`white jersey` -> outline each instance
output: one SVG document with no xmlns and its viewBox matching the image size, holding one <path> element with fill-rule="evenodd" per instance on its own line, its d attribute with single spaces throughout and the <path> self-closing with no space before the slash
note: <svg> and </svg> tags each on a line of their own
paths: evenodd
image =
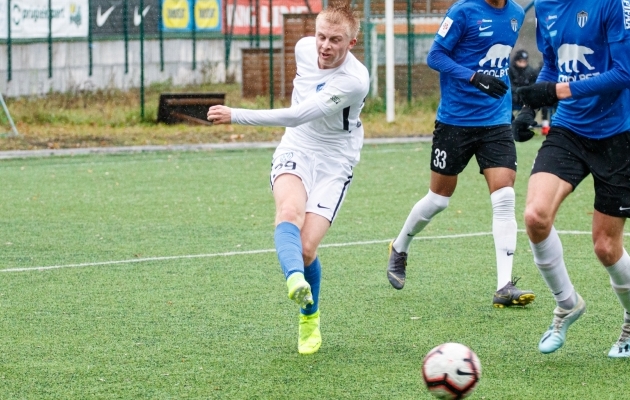
<svg viewBox="0 0 630 400">
<path fill-rule="evenodd" d="M 300 39 L 295 47 L 297 70 L 296 76 L 293 82 L 294 86 L 291 107 L 287 109 L 265 110 L 232 109 L 232 123 L 251 125 L 274 125 L 287 127 L 279 147 L 293 148 L 320 153 L 325 156 L 347 161 L 352 165 L 358 163 L 363 142 L 364 131 L 359 116 L 369 89 L 369 75 L 366 67 L 349 52 L 341 66 L 333 69 L 320 69 L 318 65 L 318 55 L 315 36 Z"/>
</svg>

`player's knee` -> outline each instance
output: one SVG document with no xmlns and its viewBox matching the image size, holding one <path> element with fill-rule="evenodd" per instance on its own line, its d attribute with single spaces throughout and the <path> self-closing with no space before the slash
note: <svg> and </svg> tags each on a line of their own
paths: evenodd
<svg viewBox="0 0 630 400">
<path fill-rule="evenodd" d="M 508 186 L 497 190 L 491 194 L 491 201 L 493 209 L 493 213 L 496 218 L 501 219 L 510 219 L 510 220 L 514 218 L 515 199 L 515 193 L 513 188 Z"/>
<path fill-rule="evenodd" d="M 618 261 L 618 252 L 616 248 L 616 241 L 611 238 L 607 236 L 601 236 L 594 239 L 594 251 L 597 257 L 603 265 L 607 266 L 612 265 Z"/>
<path fill-rule="evenodd" d="M 291 222 L 299 227 L 303 225 L 303 219 L 304 217 L 299 208 L 289 204 L 285 204 L 278 208 L 276 215 L 276 222 Z"/>
<path fill-rule="evenodd" d="M 545 232 L 550 230 L 553 222 L 551 217 L 540 208 L 534 206 L 528 205 L 525 210 L 524 215 L 524 219 L 526 227 L 528 232 L 540 232 L 545 231 Z"/>
<path fill-rule="evenodd" d="M 316 246 L 311 243 L 303 241 L 302 244 L 302 254 L 305 267 L 306 266 L 308 266 L 312 264 L 315 259 L 317 255 L 317 246 Z"/>
<path fill-rule="evenodd" d="M 433 217 L 447 208 L 450 200 L 450 197 L 440 195 L 433 192 L 430 189 L 426 196 L 417 203 L 414 207 L 415 209 L 417 207 L 419 211 L 425 219 L 429 220 Z"/>
</svg>

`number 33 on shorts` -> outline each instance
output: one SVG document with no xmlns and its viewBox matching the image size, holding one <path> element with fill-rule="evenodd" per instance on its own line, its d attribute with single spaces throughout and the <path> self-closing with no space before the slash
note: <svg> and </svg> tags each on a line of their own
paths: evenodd
<svg viewBox="0 0 630 400">
<path fill-rule="evenodd" d="M 433 162 L 434 167 L 441 169 L 444 169 L 446 166 L 446 161 L 447 155 L 445 151 L 439 149 L 435 149 L 434 153 Z"/>
</svg>

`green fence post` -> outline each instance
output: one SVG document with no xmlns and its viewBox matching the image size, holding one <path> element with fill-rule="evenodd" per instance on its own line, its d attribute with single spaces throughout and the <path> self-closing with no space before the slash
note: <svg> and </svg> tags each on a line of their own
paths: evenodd
<svg viewBox="0 0 630 400">
<path fill-rule="evenodd" d="M 273 56 L 273 0 L 269 0 L 269 22 L 270 20 L 269 29 L 269 75 L 270 89 L 269 87 L 270 93 L 270 108 L 273 109 L 274 107 L 274 91 Z"/>
<path fill-rule="evenodd" d="M 164 59 L 163 36 L 163 19 L 162 15 L 163 5 L 163 1 L 161 0 L 159 2 L 159 15 L 158 24 L 159 40 L 160 62 L 160 71 L 163 72 L 164 70 Z"/>
<path fill-rule="evenodd" d="M 123 5 L 123 32 L 124 38 L 125 60 L 125 74 L 127 74 L 129 69 L 128 66 L 128 43 L 129 39 L 128 30 L 128 0 L 124 0 Z M 142 9 L 140 12 L 142 13 Z"/>
<path fill-rule="evenodd" d="M 140 0 L 140 91 L 141 113 L 141 120 L 144 120 L 145 114 L 145 110 L 144 81 L 144 16 L 142 12 L 144 9 L 144 0 Z"/>
<path fill-rule="evenodd" d="M 191 34 L 192 42 L 192 71 L 196 70 L 196 18 L 194 10 L 196 5 L 196 0 L 193 0 L 192 3 L 193 7 L 192 18 L 193 19 L 192 24 Z"/>
<path fill-rule="evenodd" d="M 12 77 L 12 52 L 11 45 L 12 47 L 11 34 L 11 0 L 8 0 L 7 27 L 7 81 L 11 81 Z"/>
<path fill-rule="evenodd" d="M 412 98 L 412 72 L 413 54 L 414 50 L 413 45 L 413 36 L 414 32 L 412 32 L 413 27 L 411 18 L 412 8 L 412 0 L 407 0 L 407 101 L 410 105 Z"/>
<path fill-rule="evenodd" d="M 93 72 L 93 52 L 92 31 L 92 25 L 89 20 L 89 16 L 88 19 L 88 43 L 89 65 L 89 76 L 92 76 Z M 92 5 L 92 0 L 88 0 L 88 14 L 90 9 L 91 11 Z"/>
<path fill-rule="evenodd" d="M 48 72 L 49 78 L 52 78 L 52 0 L 48 0 L 48 26 L 49 30 L 48 39 L 48 59 L 49 63 Z"/>
</svg>

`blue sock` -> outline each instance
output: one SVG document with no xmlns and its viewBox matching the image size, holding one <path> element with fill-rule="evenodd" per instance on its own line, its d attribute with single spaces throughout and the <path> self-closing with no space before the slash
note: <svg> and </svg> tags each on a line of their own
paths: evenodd
<svg viewBox="0 0 630 400">
<path fill-rule="evenodd" d="M 286 279 L 292 274 L 296 272 L 304 273 L 304 267 L 302 253 L 302 247 L 299 228 L 295 225 L 289 222 L 282 222 L 276 226 L 274 237 L 275 245 L 279 262 Z"/>
<path fill-rule="evenodd" d="M 310 285 L 313 298 L 313 304 L 309 305 L 305 308 L 300 310 L 302 315 L 311 315 L 318 311 L 318 302 L 320 289 L 321 279 L 321 265 L 318 257 L 317 256 L 310 266 L 307 266 L 304 271 L 305 279 Z"/>
</svg>

